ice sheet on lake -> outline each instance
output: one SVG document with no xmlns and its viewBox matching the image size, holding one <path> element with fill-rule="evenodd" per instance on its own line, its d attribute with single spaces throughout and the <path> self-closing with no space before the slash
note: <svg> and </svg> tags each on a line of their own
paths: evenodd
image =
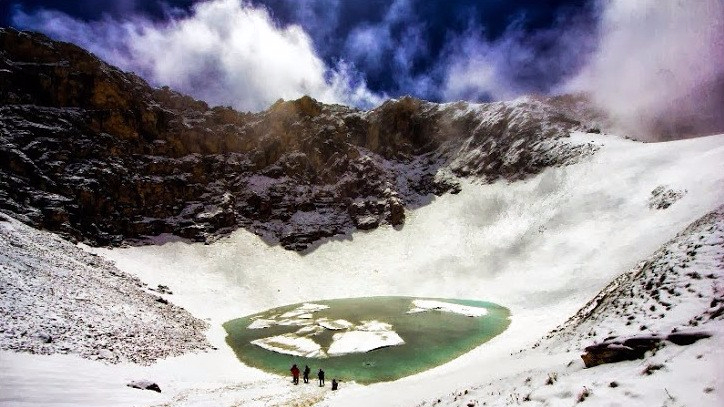
<svg viewBox="0 0 724 407">
<path fill-rule="evenodd" d="M 323 310 L 329 308 L 329 306 L 325 305 L 309 303 L 304 303 L 304 304 L 293 310 L 287 312 L 281 315 L 280 318 L 298 318 L 303 316 L 303 315 L 312 313 Z"/>
<path fill-rule="evenodd" d="M 327 329 L 332 330 L 341 330 L 350 328 L 354 326 L 354 324 L 348 321 L 343 319 L 339 319 L 331 321 L 326 318 L 321 318 L 316 321 L 317 324 Z"/>
<path fill-rule="evenodd" d="M 313 324 L 312 320 L 314 317 L 313 313 L 329 308 L 329 306 L 325 305 L 309 303 L 304 303 L 304 304 L 292 310 L 282 314 L 281 315 L 277 314 L 266 316 L 266 318 L 258 317 L 246 328 L 251 329 L 262 329 L 277 325 L 286 326 L 305 326 Z"/>
<path fill-rule="evenodd" d="M 255 340 L 250 343 L 270 351 L 297 356 L 312 358 L 324 358 L 328 356 L 317 342 L 307 337 L 301 337 L 289 332 L 288 334 L 279 335 Z"/>
<path fill-rule="evenodd" d="M 284 319 L 278 320 L 277 319 L 276 324 L 282 326 L 305 326 L 312 325 L 313 321 L 309 319 L 303 318 L 286 318 L 288 319 Z"/>
<path fill-rule="evenodd" d="M 309 325 L 301 328 L 295 332 L 295 334 L 305 336 L 313 336 L 325 331 L 325 328 L 319 325 Z"/>
<path fill-rule="evenodd" d="M 461 305 L 441 301 L 417 299 L 412 301 L 413 306 L 414 307 L 407 312 L 409 314 L 429 311 L 434 310 L 445 312 L 455 313 L 472 317 L 479 317 L 487 315 L 488 311 L 486 308 Z"/>
<path fill-rule="evenodd" d="M 270 327 L 276 325 L 277 321 L 272 319 L 264 319 L 260 318 L 255 320 L 250 324 L 249 324 L 247 328 L 250 329 L 262 329 Z"/>
<path fill-rule="evenodd" d="M 330 356 L 337 356 L 354 353 L 362 353 L 385 347 L 401 345 L 404 344 L 404 340 L 393 330 L 391 325 L 383 322 L 375 321 L 363 321 L 362 324 L 349 331 L 334 334 L 332 343 L 326 353 Z"/>
</svg>

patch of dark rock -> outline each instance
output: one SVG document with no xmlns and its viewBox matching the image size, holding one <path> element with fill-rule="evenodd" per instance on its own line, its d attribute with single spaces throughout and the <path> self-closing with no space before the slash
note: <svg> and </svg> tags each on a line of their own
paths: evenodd
<svg viewBox="0 0 724 407">
<path fill-rule="evenodd" d="M 162 297 L 158 297 L 157 296 L 156 301 L 162 304 L 167 304 L 169 303 L 168 300 L 167 300 Z"/>
<path fill-rule="evenodd" d="M 650 351 L 655 352 L 660 348 L 665 345 L 665 340 L 681 346 L 693 344 L 699 340 L 711 337 L 711 333 L 700 331 L 681 331 L 673 328 L 671 333 L 664 337 L 657 334 L 641 335 L 624 338 L 616 338 L 608 339 L 600 343 L 588 346 L 584 349 L 585 353 L 580 356 L 584 362 L 585 366 L 589 368 L 603 364 L 640 359 L 644 357 L 646 353 Z"/>
<path fill-rule="evenodd" d="M 553 373 L 549 374 L 547 379 L 545 383 L 547 385 L 553 385 L 557 380 L 557 373 Z"/>
<path fill-rule="evenodd" d="M 689 332 L 679 332 L 670 333 L 666 338 L 669 341 L 677 345 L 683 346 L 692 344 L 702 339 L 708 338 L 712 336 L 710 333 L 701 331 Z"/>
<path fill-rule="evenodd" d="M 53 342 L 53 338 L 49 333 L 45 332 L 42 332 L 38 334 L 38 337 L 42 342 L 47 343 L 51 343 Z"/>
<path fill-rule="evenodd" d="M 709 318 L 712 319 L 718 318 L 724 315 L 724 305 L 720 306 L 719 307 L 719 308 L 709 313 Z"/>
<path fill-rule="evenodd" d="M 688 192 L 685 190 L 676 190 L 668 188 L 661 184 L 651 191 L 651 195 L 649 199 L 648 205 L 650 209 L 665 210 L 684 196 Z"/>
<path fill-rule="evenodd" d="M 593 367 L 603 364 L 640 359 L 643 358 L 646 352 L 655 350 L 659 347 L 662 339 L 655 335 L 648 335 L 644 336 L 637 336 L 624 339 L 616 339 L 589 346 L 585 348 L 585 353 L 581 356 L 586 367 Z"/>
<path fill-rule="evenodd" d="M 591 390 L 586 387 L 584 387 L 582 391 L 579 394 L 577 398 L 577 400 L 579 403 L 585 401 L 585 399 L 589 397 L 591 393 L 590 391 Z"/>
<path fill-rule="evenodd" d="M 614 388 L 616 388 L 620 385 L 615 381 L 613 381 L 609 383 L 609 387 Z"/>
<path fill-rule="evenodd" d="M 640 373 L 643 375 L 651 375 L 656 371 L 660 370 L 665 366 L 662 364 L 650 364 L 646 366 L 646 368 Z"/>
<path fill-rule="evenodd" d="M 139 380 L 135 381 L 132 381 L 126 385 L 129 387 L 145 390 L 151 390 L 160 393 L 161 391 L 160 387 L 155 383 L 151 381 L 147 380 Z"/>
<path fill-rule="evenodd" d="M 157 287 L 158 288 L 151 288 L 148 290 L 153 291 L 163 294 L 169 294 L 169 295 L 173 294 L 173 293 L 168 286 L 159 284 Z"/>
</svg>

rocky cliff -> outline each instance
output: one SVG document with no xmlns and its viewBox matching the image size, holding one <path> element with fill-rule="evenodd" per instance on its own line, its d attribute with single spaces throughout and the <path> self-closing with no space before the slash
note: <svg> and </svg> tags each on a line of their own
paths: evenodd
<svg viewBox="0 0 724 407">
<path fill-rule="evenodd" d="M 389 101 L 370 111 L 320 103 L 309 97 L 276 103 L 261 113 L 241 113 L 226 107 L 212 107 L 166 88 L 154 88 L 134 74 L 122 72 L 72 44 L 57 42 L 39 34 L 0 28 L 0 210 L 29 224 L 60 233 L 66 237 L 99 246 L 141 242 L 147 237 L 167 233 L 203 242 L 244 226 L 270 243 L 301 251 L 323 238 L 386 224 L 403 225 L 406 209 L 429 202 L 431 196 L 460 190 L 456 177 L 475 177 L 485 182 L 522 179 L 547 167 L 567 164 L 592 151 L 589 145 L 570 145 L 566 139 L 570 131 L 593 129 L 585 100 L 576 97 L 530 98 L 487 104 L 452 103 L 436 104 L 407 97 Z"/>
</svg>

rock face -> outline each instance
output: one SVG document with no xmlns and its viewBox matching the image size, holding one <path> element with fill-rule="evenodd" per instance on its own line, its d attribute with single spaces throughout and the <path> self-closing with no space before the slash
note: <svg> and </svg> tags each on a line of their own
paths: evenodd
<svg viewBox="0 0 724 407">
<path fill-rule="evenodd" d="M 407 97 L 389 101 L 370 111 L 322 104 L 309 97 L 277 103 L 261 113 L 241 113 L 225 107 L 212 107 L 166 88 L 154 89 L 135 74 L 122 72 L 72 44 L 57 42 L 39 34 L 0 28 L 0 210 L 29 223 L 93 245 L 117 245 L 167 233 L 202 242 L 244 226 L 270 243 L 301 251 L 320 239 L 357 229 L 373 229 L 383 224 L 402 225 L 406 209 L 430 202 L 429 195 L 460 191 L 457 176 L 475 176 L 485 181 L 521 179 L 552 165 L 563 165 L 593 151 L 591 145 L 573 146 L 565 141 L 570 131 L 591 129 L 591 123 L 581 119 L 580 109 L 571 109 L 577 98 L 527 99 L 489 104 L 435 104 Z"/>
</svg>

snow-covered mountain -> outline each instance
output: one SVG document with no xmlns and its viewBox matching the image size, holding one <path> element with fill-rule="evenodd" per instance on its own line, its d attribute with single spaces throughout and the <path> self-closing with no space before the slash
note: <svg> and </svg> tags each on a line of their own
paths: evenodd
<svg viewBox="0 0 724 407">
<path fill-rule="evenodd" d="M 0 406 L 242 405 L 399 406 L 460 405 L 721 405 L 724 400 L 722 304 L 724 300 L 724 135 L 660 143 L 641 143 L 605 133 L 604 121 L 580 97 L 531 98 L 488 104 L 435 104 L 408 98 L 390 101 L 368 112 L 321 104 L 309 98 L 277 103 L 264 113 L 242 113 L 207 105 L 166 89 L 152 89 L 138 77 L 118 71 L 73 45 L 54 42 L 40 35 L 0 29 L 0 261 Z M 293 386 L 289 380 L 240 364 L 224 340 L 223 321 L 278 306 L 310 300 L 379 295 L 459 298 L 492 301 L 511 309 L 511 325 L 504 333 L 452 362 L 396 381 L 365 386 L 343 381 L 339 392 L 313 386 Z M 161 393 L 136 390 L 125 384 L 147 378 L 160 385 Z M 633 359 L 587 367 L 581 354 L 612 359 Z M 143 239 L 148 244 L 115 246 Z"/>
<path fill-rule="evenodd" d="M 280 101 L 262 113 L 242 113 L 223 107 L 212 107 L 166 88 L 155 90 L 138 77 L 114 68 L 74 45 L 56 42 L 38 34 L 2 29 L 0 33 L 0 158 L 0 209 L 34 226 L 62 233 L 66 237 L 97 245 L 117 244 L 166 233 L 205 242 L 242 226 L 273 244 L 279 243 L 287 249 L 304 250 L 321 238 L 347 234 L 356 229 L 372 229 L 382 224 L 403 225 L 406 210 L 429 202 L 428 195 L 459 191 L 454 175 L 473 176 L 486 181 L 523 179 L 550 166 L 565 165 L 592 151 L 591 146 L 569 144 L 566 139 L 570 131 L 590 129 L 597 125 L 590 109 L 574 109 L 581 104 L 580 97 L 536 98 L 476 105 L 463 102 L 439 105 L 407 97 L 390 101 L 366 112 L 338 105 L 324 105 L 306 96 L 296 101 Z"/>
</svg>

